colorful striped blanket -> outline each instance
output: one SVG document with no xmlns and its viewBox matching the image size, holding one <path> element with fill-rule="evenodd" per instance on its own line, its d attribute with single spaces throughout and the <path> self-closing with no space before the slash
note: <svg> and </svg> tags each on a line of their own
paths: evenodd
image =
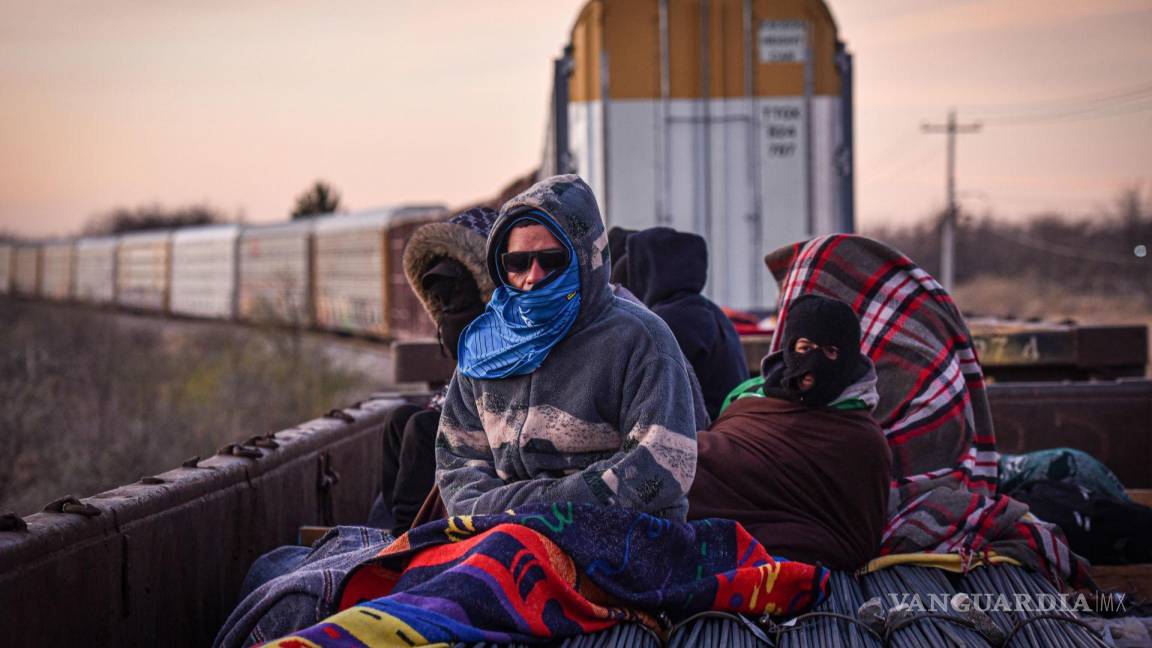
<svg viewBox="0 0 1152 648">
<path fill-rule="evenodd" d="M 862 351 L 872 359 L 878 372 L 880 400 L 873 413 L 886 434 L 892 453 L 894 478 L 881 554 L 924 552 L 957 553 L 976 558 L 990 550 L 1007 555 L 1047 574 L 1052 581 L 1085 584 L 1087 563 L 1071 551 L 1060 528 L 1029 516 L 1027 506 L 997 492 L 997 453 L 988 399 L 979 361 L 964 319 L 943 287 L 904 255 L 872 239 L 849 235 L 829 235 L 777 250 L 764 259 L 781 286 L 779 308 L 782 320 L 791 301 L 807 292 L 847 301 L 861 319 Z M 778 335 L 771 348 L 776 351 L 781 343 Z"/>
<path fill-rule="evenodd" d="M 352 571 L 340 587 L 340 612 L 311 627 L 269 644 L 283 647 L 324 646 L 407 646 L 443 642 L 546 642 L 605 629 L 623 621 L 640 622 L 661 633 L 668 627 L 660 611 L 675 619 L 710 609 L 758 615 L 792 615 L 822 601 L 827 592 L 829 573 L 822 567 L 773 558 L 737 523 L 726 519 L 676 523 L 619 508 L 566 503 L 550 505 L 535 505 L 498 515 L 453 517 L 417 527 L 382 550 L 378 556 Z"/>
</svg>

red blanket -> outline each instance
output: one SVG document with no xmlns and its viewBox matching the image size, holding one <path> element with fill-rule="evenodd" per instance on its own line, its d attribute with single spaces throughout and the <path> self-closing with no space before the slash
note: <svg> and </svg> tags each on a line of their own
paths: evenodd
<svg viewBox="0 0 1152 648">
<path fill-rule="evenodd" d="M 861 319 L 862 349 L 877 366 L 880 401 L 873 413 L 883 429 L 891 449 L 894 479 L 881 553 L 931 552 L 973 554 L 994 550 L 1045 572 L 1053 581 L 1085 584 L 1088 564 L 1070 550 L 1060 528 L 1028 516 L 1026 505 L 997 493 L 997 454 L 989 404 L 979 361 L 965 322 L 948 293 L 926 272 L 897 251 L 864 236 L 830 235 L 778 250 L 765 259 L 781 286 L 780 319 L 785 317 L 789 303 L 804 293 L 814 293 L 848 302 Z M 773 351 L 782 343 L 778 335 L 773 341 Z"/>
</svg>

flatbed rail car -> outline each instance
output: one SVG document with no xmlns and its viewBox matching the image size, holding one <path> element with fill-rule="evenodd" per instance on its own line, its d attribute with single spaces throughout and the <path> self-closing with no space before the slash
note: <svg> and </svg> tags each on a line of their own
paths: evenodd
<svg viewBox="0 0 1152 648">
<path fill-rule="evenodd" d="M 81 500 L 63 499 L 24 519 L 0 517 L 0 627 L 20 629 L 7 637 L 17 645 L 124 645 L 207 646 L 237 600 L 240 584 L 250 563 L 269 548 L 297 541 L 299 528 L 311 525 L 356 523 L 364 519 L 380 486 L 383 424 L 390 410 L 406 400 L 396 395 L 378 395 L 350 407 L 280 432 L 255 437 L 229 445 L 205 460 L 188 460 L 182 467 Z M 1084 410 L 1077 402 L 1062 398 L 1054 392 L 1068 390 L 1069 397 L 1083 385 L 1044 385 L 1048 418 L 1038 418 L 1028 410 L 1035 397 L 1026 385 L 991 385 L 995 425 L 1000 429 L 1018 429 L 1018 443 L 1044 446 L 1047 439 L 1060 438 L 1060 421 L 1074 420 L 1066 414 Z M 953 593 L 957 587 L 974 594 L 1004 582 L 975 576 L 950 583 L 918 567 L 856 579 L 846 574 L 834 575 L 834 596 L 819 609 L 854 615 L 854 607 L 868 597 L 898 587 L 900 592 Z M 443 380 L 450 365 L 431 366 L 420 361 L 435 353 L 435 343 L 396 349 L 397 380 Z M 1110 403 L 1111 414 L 1129 427 L 1146 420 L 1152 402 L 1152 381 L 1125 382 L 1125 397 Z M 817 630 L 783 634 L 779 645 L 818 645 L 816 639 L 801 640 Z M 816 621 L 827 624 L 820 632 L 849 636 L 850 631 L 828 616 Z M 1039 576 L 1015 573 L 1019 587 L 1044 588 Z M 735 622 L 718 614 L 715 620 L 717 637 Z M 1147 453 L 1147 427 L 1134 428 L 1133 438 L 1142 438 Z M 627 645 L 660 645 L 650 635 L 634 634 L 648 644 Z M 1063 632 L 1084 632 L 1065 622 Z M 881 645 L 867 637 L 858 645 Z M 707 645 L 682 639 L 681 645 Z M 713 637 L 713 645 L 731 645 Z M 943 627 L 931 631 L 948 637 Z M 1041 641 L 1024 642 L 1032 645 L 1046 645 Z"/>
</svg>

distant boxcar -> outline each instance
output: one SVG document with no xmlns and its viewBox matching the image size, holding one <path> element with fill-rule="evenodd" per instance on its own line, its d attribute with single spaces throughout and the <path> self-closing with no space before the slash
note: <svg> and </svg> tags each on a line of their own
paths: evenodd
<svg viewBox="0 0 1152 648">
<path fill-rule="evenodd" d="M 378 337 L 393 337 L 402 332 L 391 316 L 408 309 L 391 307 L 403 299 L 413 299 L 400 265 L 403 247 L 412 226 L 445 218 L 448 212 L 441 206 L 411 206 L 357 214 L 337 215 L 318 219 L 316 225 L 314 260 L 315 264 L 316 323 L 319 328 Z M 401 317 L 401 325 L 410 326 L 412 317 L 408 315 Z"/>
<path fill-rule="evenodd" d="M 77 300 L 100 304 L 113 303 L 115 296 L 117 237 L 101 237 L 99 238 L 84 238 L 77 240 L 75 257 L 74 296 Z"/>
<path fill-rule="evenodd" d="M 41 266 L 41 246 L 37 244 L 19 244 L 14 247 L 13 278 L 13 289 L 15 293 L 27 296 L 34 296 L 38 295 Z"/>
<path fill-rule="evenodd" d="M 237 282 L 237 245 L 240 229 L 238 225 L 217 225 L 211 226 L 179 229 L 173 234 L 171 247 L 170 300 L 169 308 L 171 313 L 222 319 L 232 319 L 235 315 L 236 305 L 235 298 Z"/>
<path fill-rule="evenodd" d="M 171 251 L 171 232 L 163 231 L 122 235 L 117 253 L 116 299 L 119 305 L 146 310 L 166 311 L 168 306 L 169 266 Z"/>
<path fill-rule="evenodd" d="M 46 298 L 62 300 L 70 299 L 73 293 L 74 261 L 75 250 L 73 240 L 45 243 L 42 248 L 42 271 L 40 279 L 40 295 Z"/>
<path fill-rule="evenodd" d="M 271 321 L 310 327 L 313 323 L 312 273 L 312 256 L 314 221 L 307 220 L 277 225 L 245 227 L 239 237 L 239 260 L 238 309 L 240 318 L 249 321 Z"/>
<path fill-rule="evenodd" d="M 14 261 L 13 248 L 11 244 L 0 242 L 0 294 L 11 294 L 12 270 Z"/>
</svg>

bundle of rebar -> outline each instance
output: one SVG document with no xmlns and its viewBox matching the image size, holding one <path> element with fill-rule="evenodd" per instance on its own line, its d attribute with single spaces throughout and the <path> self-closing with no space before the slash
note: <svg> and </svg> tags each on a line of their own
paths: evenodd
<svg viewBox="0 0 1152 648">
<path fill-rule="evenodd" d="M 978 567 L 960 576 L 931 567 L 895 566 L 859 577 L 847 572 L 832 572 L 828 598 L 809 612 L 782 624 L 766 617 L 757 620 L 719 612 L 703 612 L 674 626 L 667 645 L 673 648 L 754 648 L 774 645 L 783 648 L 878 648 L 889 645 L 897 648 L 982 647 L 1051 647 L 1096 648 L 1107 645 L 1070 610 L 1058 605 L 1053 611 L 1029 607 L 1043 601 L 1061 601 L 1059 592 L 1039 574 L 1014 566 L 996 565 Z M 648 629 L 635 624 L 623 624 L 609 630 L 569 639 L 558 644 L 564 648 L 612 648 L 660 646 L 660 640 Z M 470 648 L 488 648 L 489 644 L 478 644 Z"/>
</svg>

